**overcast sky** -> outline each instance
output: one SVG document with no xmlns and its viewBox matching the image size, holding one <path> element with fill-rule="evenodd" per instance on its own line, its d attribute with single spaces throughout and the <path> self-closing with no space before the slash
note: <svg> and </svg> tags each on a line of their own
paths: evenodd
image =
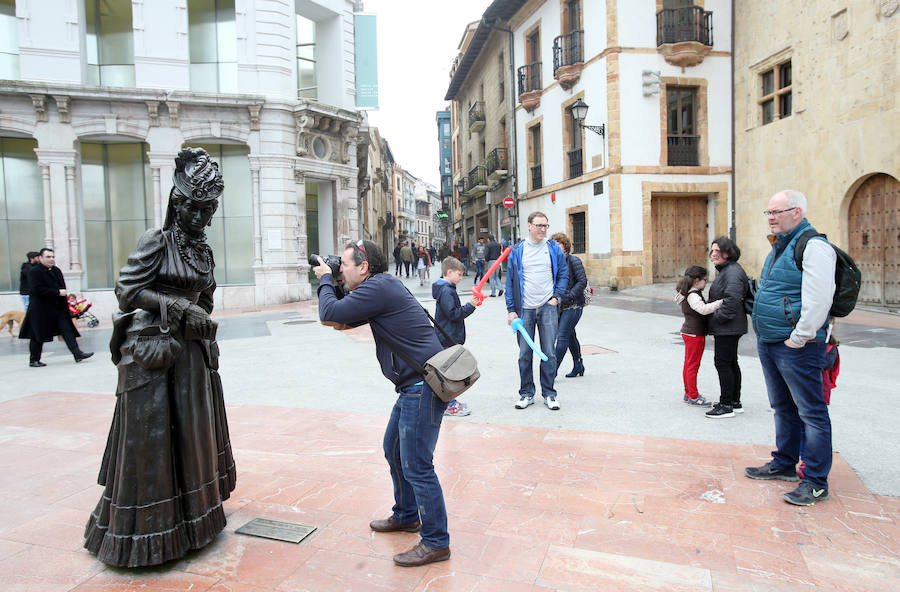
<svg viewBox="0 0 900 592">
<path fill-rule="evenodd" d="M 443 100 L 449 85 L 449 70 L 467 24 L 479 19 L 492 0 L 454 0 L 450 2 L 438 2 L 434 0 L 364 0 L 365 12 L 377 14 L 379 110 L 369 111 L 369 124 L 378 127 L 382 137 L 388 141 L 396 161 L 412 174 L 439 187 L 439 161 L 435 113 L 448 107 L 448 102 Z"/>
</svg>

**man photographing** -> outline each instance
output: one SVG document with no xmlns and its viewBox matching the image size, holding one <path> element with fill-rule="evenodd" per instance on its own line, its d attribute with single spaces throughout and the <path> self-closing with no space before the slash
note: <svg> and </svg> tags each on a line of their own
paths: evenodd
<svg viewBox="0 0 900 592">
<path fill-rule="evenodd" d="M 370 528 L 375 532 L 421 531 L 421 541 L 408 551 L 394 556 L 394 562 L 401 566 L 418 566 L 448 559 L 450 555 L 446 508 L 441 487 L 433 467 L 433 457 L 446 404 L 433 394 L 421 375 L 403 361 L 401 356 L 394 355 L 386 339 L 397 349 L 421 364 L 443 349 L 424 310 L 399 279 L 386 273 L 388 266 L 384 254 L 373 241 L 363 240 L 347 245 L 341 256 L 340 277 L 334 279 L 332 271 L 320 256 L 313 270 L 320 282 L 318 293 L 320 322 L 355 326 L 369 322 L 375 341 L 377 358 L 385 377 L 393 383 L 398 396 L 384 434 L 383 446 L 393 483 L 395 503 L 390 518 L 370 522 Z M 342 282 L 350 293 L 339 300 L 336 294 L 335 281 Z"/>
</svg>

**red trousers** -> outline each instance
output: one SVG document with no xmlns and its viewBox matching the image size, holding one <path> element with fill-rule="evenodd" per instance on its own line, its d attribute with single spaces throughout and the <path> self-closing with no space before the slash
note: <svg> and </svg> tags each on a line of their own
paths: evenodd
<svg viewBox="0 0 900 592">
<path fill-rule="evenodd" d="M 699 395 L 697 387 L 697 377 L 705 345 L 705 336 L 694 336 L 681 333 L 685 344 L 685 354 L 683 371 L 684 393 L 691 399 L 696 399 Z"/>
</svg>

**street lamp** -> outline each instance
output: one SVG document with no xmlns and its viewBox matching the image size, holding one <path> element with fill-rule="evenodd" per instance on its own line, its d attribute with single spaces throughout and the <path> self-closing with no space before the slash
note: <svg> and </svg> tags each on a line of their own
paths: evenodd
<svg viewBox="0 0 900 592">
<path fill-rule="evenodd" d="M 461 195 L 465 192 L 465 181 L 464 179 L 460 179 L 457 183 L 456 187 L 457 189 L 458 194 Z"/>
<path fill-rule="evenodd" d="M 582 127 L 592 131 L 605 138 L 605 124 L 597 125 L 586 125 L 584 122 L 589 107 L 580 97 L 569 108 L 576 123 Z"/>
</svg>

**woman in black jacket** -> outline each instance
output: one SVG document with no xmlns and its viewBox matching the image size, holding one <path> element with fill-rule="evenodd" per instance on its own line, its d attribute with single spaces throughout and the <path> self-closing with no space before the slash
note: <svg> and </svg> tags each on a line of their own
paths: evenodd
<svg viewBox="0 0 900 592">
<path fill-rule="evenodd" d="M 709 318 L 708 333 L 714 336 L 714 363 L 718 374 L 720 386 L 720 401 L 705 415 L 710 418 L 734 417 L 735 413 L 743 413 L 740 397 L 741 393 L 741 374 L 737 355 L 739 338 L 748 332 L 748 325 L 743 302 L 746 296 L 748 285 L 747 276 L 743 269 L 737 262 L 740 256 L 740 250 L 732 240 L 724 236 L 715 239 L 711 244 L 710 257 L 717 270 L 717 275 L 709 290 L 709 301 L 723 299 L 723 305 Z"/>
<path fill-rule="evenodd" d="M 573 369 L 566 377 L 583 376 L 585 369 L 583 364 L 579 341 L 576 335 L 575 328 L 581 317 L 585 303 L 584 296 L 584 291 L 587 284 L 587 277 L 581 260 L 570 253 L 571 249 L 571 240 L 563 233 L 556 233 L 550 238 L 559 244 L 565 252 L 568 265 L 568 283 L 566 291 L 563 295 L 560 304 L 560 312 L 555 349 L 558 370 L 567 349 L 571 352 L 574 363 Z"/>
</svg>

